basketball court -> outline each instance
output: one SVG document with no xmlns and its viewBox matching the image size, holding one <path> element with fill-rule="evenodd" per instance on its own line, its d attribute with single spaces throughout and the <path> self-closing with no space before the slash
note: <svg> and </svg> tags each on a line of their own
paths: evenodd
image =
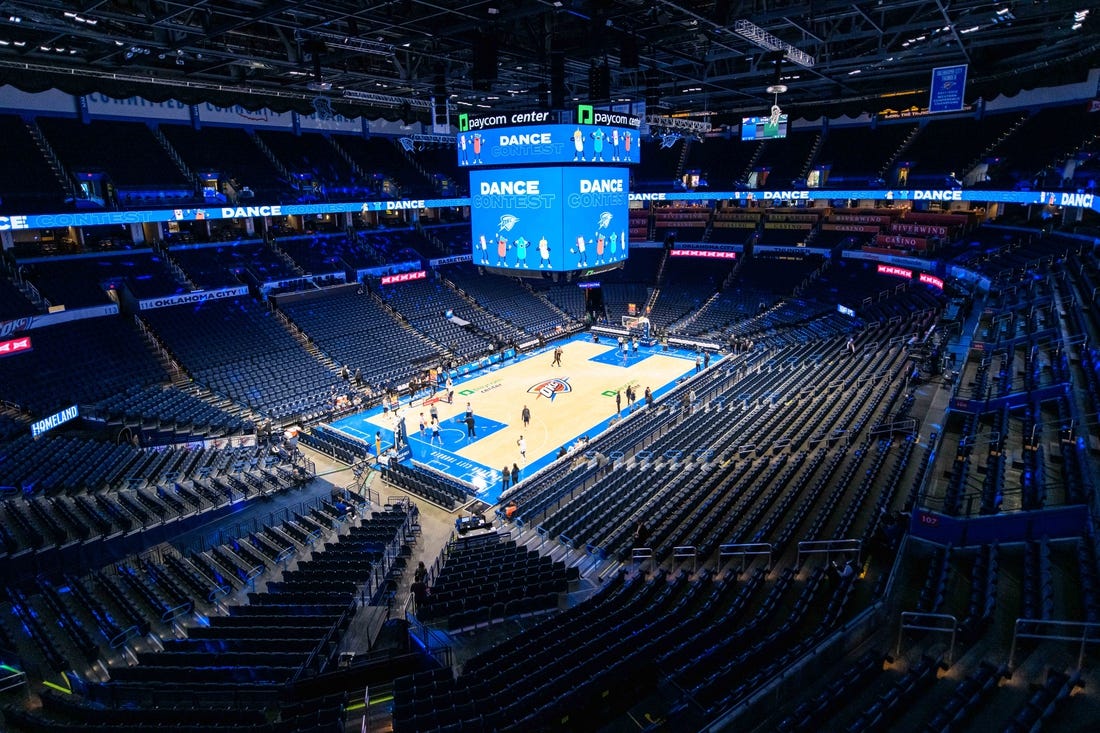
<svg viewBox="0 0 1100 733">
<path fill-rule="evenodd" d="M 644 409 L 644 390 L 649 387 L 656 398 L 696 371 L 696 352 L 669 347 L 639 345 L 637 351 L 620 349 L 615 341 L 601 338 L 598 344 L 587 333 L 520 356 L 515 360 L 494 364 L 470 376 L 455 378 L 453 403 L 448 403 L 442 391 L 425 400 L 423 394 L 413 401 L 403 400 L 397 413 L 377 408 L 333 422 L 331 427 L 367 443 L 373 452 L 376 431 L 382 434 L 383 449 L 394 444 L 394 432 L 400 419 L 404 419 L 410 449 L 406 462 L 430 467 L 473 486 L 479 500 L 495 505 L 502 490 L 503 467 L 520 466 L 521 481 L 555 459 L 560 449 L 567 448 L 586 435 L 593 438 L 616 420 L 616 392 L 621 393 L 622 415 L 629 414 L 625 388 L 632 385 L 638 395 L 633 409 Z M 433 439 L 430 428 L 420 431 L 421 414 L 429 426 L 431 406 L 437 410 L 441 428 L 439 439 Z M 465 418 L 468 402 L 474 414 L 476 437 L 468 437 Z M 552 365 L 554 348 L 562 347 L 561 367 Z M 524 405 L 531 411 L 530 424 L 525 427 L 521 418 Z M 518 441 L 522 435 L 526 442 L 526 458 L 521 456 Z M 712 353 L 712 363 L 722 358 Z"/>
</svg>

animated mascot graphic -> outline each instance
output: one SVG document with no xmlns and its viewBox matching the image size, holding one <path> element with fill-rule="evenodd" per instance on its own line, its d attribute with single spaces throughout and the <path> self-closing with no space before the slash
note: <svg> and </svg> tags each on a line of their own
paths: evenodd
<svg viewBox="0 0 1100 733">
<path fill-rule="evenodd" d="M 538 250 L 540 257 L 540 261 L 539 268 L 551 268 L 549 246 L 546 237 L 541 237 L 538 243 Z"/>
</svg>

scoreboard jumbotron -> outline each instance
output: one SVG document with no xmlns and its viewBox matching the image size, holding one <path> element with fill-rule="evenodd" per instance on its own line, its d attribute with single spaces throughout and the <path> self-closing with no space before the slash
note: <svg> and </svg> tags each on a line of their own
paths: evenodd
<svg viewBox="0 0 1100 733">
<path fill-rule="evenodd" d="M 639 118 L 580 105 L 576 124 L 532 124 L 507 127 L 517 115 L 500 114 L 461 118 L 456 146 L 459 166 L 470 169 L 472 262 L 479 266 L 525 273 L 574 271 L 613 266 L 628 257 L 629 168 L 640 161 Z M 519 119 L 535 119 L 519 113 Z"/>
</svg>

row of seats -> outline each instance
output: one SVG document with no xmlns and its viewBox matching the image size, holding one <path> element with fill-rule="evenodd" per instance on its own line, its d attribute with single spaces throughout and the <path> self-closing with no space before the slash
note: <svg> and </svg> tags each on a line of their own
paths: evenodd
<svg viewBox="0 0 1100 733">
<path fill-rule="evenodd" d="M 200 692 L 206 685 L 228 682 L 260 686 L 286 682 L 307 666 L 315 672 L 323 671 L 331 661 L 331 646 L 347 628 L 359 585 L 369 582 L 377 562 L 381 561 L 385 547 L 399 539 L 410 515 L 401 507 L 373 513 L 361 526 L 332 542 L 314 546 L 314 553 L 261 592 L 249 592 L 247 605 L 229 605 L 229 616 L 211 615 L 208 623 L 189 629 L 188 638 L 163 640 L 161 650 L 138 653 L 138 667 L 112 669 L 112 682 L 93 686 L 89 696 L 112 706 L 129 701 L 135 718 L 142 720 L 144 693 L 167 685 Z M 256 573 L 251 564 L 272 568 L 279 558 L 272 557 L 278 540 L 291 545 L 294 551 L 314 541 L 316 522 L 304 514 L 292 519 L 231 542 L 185 559 L 177 558 L 171 566 L 146 564 L 143 570 L 148 581 L 144 590 L 131 583 L 130 590 L 156 609 L 186 600 L 197 586 L 207 590 L 215 581 L 239 586 Z M 378 537 L 377 551 L 365 552 L 364 537 Z M 120 576 L 123 582 L 137 574 L 134 569 Z"/>
<path fill-rule="evenodd" d="M 378 390 L 385 386 L 403 383 L 421 371 L 424 365 L 441 360 L 443 349 L 395 318 L 375 296 L 350 287 L 336 290 L 325 297 L 282 304 L 280 308 L 295 325 L 302 330 L 321 351 L 353 373 L 360 373 L 362 380 Z"/>
<path fill-rule="evenodd" d="M 1081 683 L 1081 671 L 1069 673 L 1051 669 L 1043 686 L 1032 694 L 1022 708 L 1017 711 L 1005 733 L 1023 733 L 1043 728 L 1043 724 L 1054 715 L 1060 705 Z"/>
<path fill-rule="evenodd" d="M 287 456 L 255 445 L 228 445 L 219 448 L 177 446 L 155 449 L 142 449 L 130 444 L 59 435 L 38 437 L 21 436 L 0 448 L 0 486 L 15 487 L 27 494 L 77 494 L 85 491 L 156 486 L 197 476 L 202 477 L 259 468 L 270 468 L 286 461 Z"/>
<path fill-rule="evenodd" d="M 1024 571 L 1022 575 L 1022 599 L 1021 618 L 1030 619 L 1053 619 L 1055 612 L 1055 597 L 1053 571 L 1051 562 L 1049 541 L 1045 537 L 1041 540 L 1027 542 L 1024 547 Z"/>
<path fill-rule="evenodd" d="M 32 316 L 41 312 L 15 283 L 0 271 L 0 320 L 13 320 L 19 318 Z"/>
<path fill-rule="evenodd" d="M 434 472 L 420 470 L 398 463 L 391 462 L 383 471 L 383 479 L 396 488 L 427 499 L 449 510 L 453 510 L 457 506 L 467 500 L 469 492 L 468 488 L 447 476 Z"/>
<path fill-rule="evenodd" d="M 147 387 L 135 386 L 101 401 L 89 409 L 85 414 L 106 421 L 109 426 L 123 426 L 143 431 L 170 433 L 175 435 L 216 437 L 250 431 L 253 427 L 251 422 L 241 419 L 190 394 L 177 389 L 158 385 Z"/>
<path fill-rule="evenodd" d="M 801 703 L 780 724 L 779 729 L 791 733 L 810 733 L 820 729 L 821 722 L 828 719 L 852 697 L 858 693 L 883 672 L 883 656 L 873 651 L 865 654 L 850 666 L 835 675 L 826 688 L 811 699 Z"/>
<path fill-rule="evenodd" d="M 370 448 L 366 443 L 349 437 L 323 425 L 318 425 L 306 432 L 299 434 L 299 440 L 305 445 L 348 465 L 355 465 L 372 454 Z"/>
<path fill-rule="evenodd" d="M 295 416 L 319 416 L 329 410 L 329 395 L 337 381 L 336 375 L 310 356 L 274 316 L 251 300 L 210 301 L 197 308 L 177 306 L 144 311 L 143 318 L 163 345 L 195 379 L 215 392 L 277 420 Z"/>
<path fill-rule="evenodd" d="M 357 238 L 350 238 L 345 234 L 316 234 L 311 237 L 281 237 L 276 240 L 274 246 L 286 254 L 306 273 L 317 274 L 336 272 L 353 271 L 383 264 L 372 250 L 362 247 Z"/>
<path fill-rule="evenodd" d="M 866 708 L 846 729 L 847 733 L 858 733 L 864 731 L 880 729 L 888 725 L 908 706 L 936 681 L 940 661 L 927 655 L 922 657 L 905 672 L 895 683 L 879 696 L 877 700 Z"/>
<path fill-rule="evenodd" d="M 475 612 L 496 610 L 496 617 L 502 617 L 508 612 L 507 605 L 525 599 L 542 598 L 541 605 L 550 608 L 557 607 L 556 594 L 567 590 L 569 581 L 580 577 L 575 567 L 567 571 L 563 561 L 555 562 L 537 552 L 518 546 L 513 542 L 500 539 L 500 535 L 489 535 L 485 537 L 459 538 L 444 549 L 441 568 L 432 585 L 427 603 L 417 608 L 418 616 L 424 619 L 450 619 L 452 628 L 457 627 L 454 615 L 462 613 L 462 624 Z M 552 595 L 556 598 L 551 606 L 548 597 Z"/>
<path fill-rule="evenodd" d="M 969 720 L 975 709 L 984 703 L 995 691 L 999 682 L 1007 673 L 1007 665 L 998 666 L 982 661 L 975 672 L 959 683 L 948 700 L 926 724 L 924 729 L 926 733 L 950 733 L 957 730 Z"/>
<path fill-rule="evenodd" d="M 402 315 L 414 328 L 445 348 L 460 361 L 470 361 L 490 351 L 492 344 L 482 335 L 456 325 L 440 315 L 449 312 L 479 327 L 488 326 L 490 330 L 484 331 L 494 337 L 499 336 L 501 343 L 507 342 L 509 333 L 514 334 L 500 320 L 496 319 L 465 300 L 453 289 L 439 279 L 413 281 L 381 288 L 380 294 L 386 304 Z"/>
<path fill-rule="evenodd" d="M 547 306 L 545 302 L 534 296 L 518 280 L 498 277 L 489 278 L 479 275 L 472 264 L 446 265 L 442 274 L 485 309 L 529 335 L 551 337 L 570 323 L 563 320 L 560 314 Z"/>
<path fill-rule="evenodd" d="M 33 349 L 11 358 L 0 359 L 0 400 L 15 405 L 37 418 L 49 416 L 74 404 L 91 404 L 125 391 L 135 385 L 147 386 L 165 381 L 167 375 L 131 321 L 116 315 L 67 322 L 35 329 L 32 336 Z"/>
<path fill-rule="evenodd" d="M 649 541 L 658 555 L 672 548 L 671 542 L 687 537 L 678 527 L 697 527 L 685 509 L 729 479 L 721 472 L 701 472 L 687 464 L 671 476 L 647 471 L 614 471 L 592 484 L 561 509 L 542 519 L 532 513 L 528 497 L 519 509 L 525 521 L 536 520 L 552 536 L 564 536 L 575 546 L 596 546 L 615 556 L 629 549 L 634 528 L 643 517 L 656 532 Z M 868 391 L 863 399 L 838 400 L 840 391 L 828 393 L 830 402 L 783 400 L 782 406 L 745 408 L 745 400 L 732 398 L 749 394 L 796 394 L 804 388 L 802 380 L 812 378 L 816 385 L 829 380 L 829 371 L 800 367 L 804 357 L 798 355 L 792 367 L 754 374 L 728 388 L 729 401 L 714 410 L 697 410 L 651 446 L 653 462 L 675 454 L 686 460 L 708 446 L 727 446 L 726 434 L 747 442 L 759 456 L 759 447 L 778 443 L 784 432 L 798 429 L 790 424 L 839 425 L 858 433 L 874 410 L 889 410 L 884 390 Z M 757 501 L 760 512 L 751 511 L 752 505 L 730 506 L 717 510 L 712 505 L 706 519 L 719 518 L 711 532 L 697 538 L 696 547 L 713 552 L 721 541 L 752 541 L 751 535 L 741 540 L 728 540 L 736 520 L 758 525 L 767 516 L 783 517 L 773 509 L 778 498 Z M 769 480 L 758 476 L 741 479 L 756 490 L 771 489 L 784 496 L 795 471 L 781 475 L 786 453 L 772 466 Z M 871 374 L 894 363 L 898 353 L 883 349 L 875 358 L 861 363 Z M 865 470 L 875 476 L 883 465 L 883 449 L 870 454 L 876 458 Z M 896 490 L 901 468 L 894 467 L 893 480 L 874 487 L 876 491 Z M 842 373 L 849 363 L 838 359 L 828 369 Z M 542 491 L 553 491 L 551 482 L 543 482 Z M 803 410 L 798 419 L 791 418 L 795 410 Z M 861 490 L 869 492 L 872 484 L 864 483 Z M 843 521 L 851 522 L 855 515 L 850 515 Z"/>
</svg>

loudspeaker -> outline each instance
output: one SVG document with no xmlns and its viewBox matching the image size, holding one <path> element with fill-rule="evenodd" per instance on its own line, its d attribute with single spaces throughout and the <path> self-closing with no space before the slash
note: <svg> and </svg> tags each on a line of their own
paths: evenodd
<svg viewBox="0 0 1100 733">
<path fill-rule="evenodd" d="M 444 70 L 441 64 L 436 67 L 433 85 L 433 92 L 435 108 L 435 114 L 438 122 L 442 124 L 446 120 L 448 95 Z"/>
<path fill-rule="evenodd" d="M 715 4 L 713 21 L 720 26 L 725 26 L 729 18 L 732 3 L 731 0 L 718 0 Z"/>
<path fill-rule="evenodd" d="M 472 79 L 483 81 L 493 81 L 497 79 L 498 59 L 498 49 L 496 36 L 485 33 L 478 33 L 475 37 L 473 48 L 473 60 Z"/>
<path fill-rule="evenodd" d="M 628 36 L 622 39 L 620 47 L 620 67 L 624 69 L 632 69 L 639 67 L 639 52 L 636 39 L 632 36 Z"/>
<path fill-rule="evenodd" d="M 555 51 L 551 53 L 550 66 L 550 105 L 552 109 L 564 109 L 566 92 L 565 87 L 565 54 L 560 51 Z"/>
<path fill-rule="evenodd" d="M 589 72 L 589 98 L 592 100 L 606 100 L 610 99 L 610 70 L 606 63 L 596 66 L 591 66 Z"/>
<path fill-rule="evenodd" d="M 645 77 L 646 89 L 646 103 L 647 107 L 656 107 L 660 105 L 661 98 L 660 93 L 658 73 L 654 70 L 646 71 Z"/>
</svg>

